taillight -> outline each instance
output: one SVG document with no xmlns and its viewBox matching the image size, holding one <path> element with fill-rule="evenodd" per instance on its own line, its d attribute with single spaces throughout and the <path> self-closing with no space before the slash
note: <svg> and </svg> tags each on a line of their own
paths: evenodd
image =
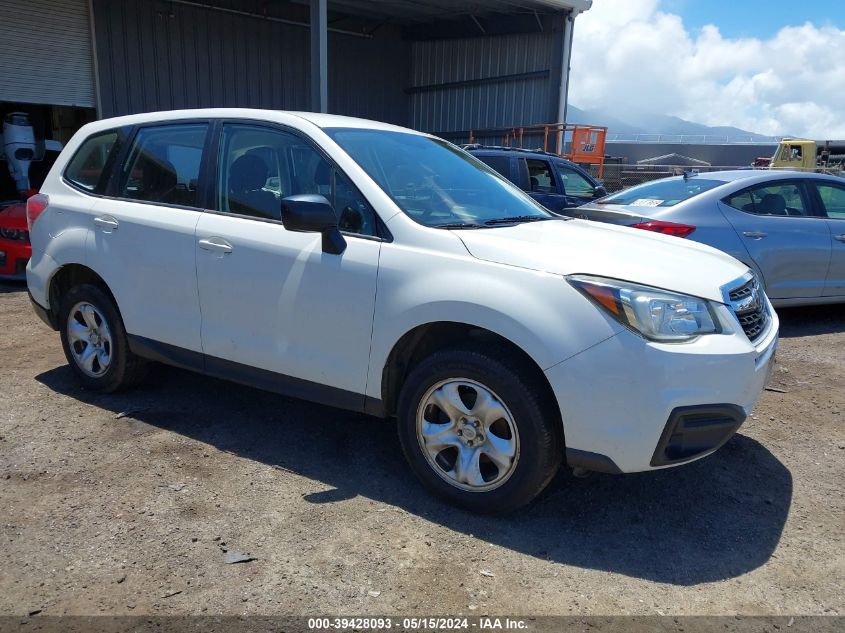
<svg viewBox="0 0 845 633">
<path fill-rule="evenodd" d="M 37 194 L 28 198 L 26 205 L 26 213 L 29 230 L 31 232 L 35 222 L 38 218 L 46 209 L 49 203 L 49 197 L 44 194 Z"/>
<path fill-rule="evenodd" d="M 631 225 L 632 227 L 668 235 L 684 238 L 688 236 L 696 230 L 695 226 L 662 221 L 648 221 Z"/>
</svg>

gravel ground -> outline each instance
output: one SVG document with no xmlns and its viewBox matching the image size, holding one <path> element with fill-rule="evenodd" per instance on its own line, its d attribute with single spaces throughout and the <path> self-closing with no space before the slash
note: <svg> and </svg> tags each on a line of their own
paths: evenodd
<svg viewBox="0 0 845 633">
<path fill-rule="evenodd" d="M 389 423 L 163 367 L 139 390 L 119 395 L 100 395 L 80 390 L 65 363 L 58 337 L 36 318 L 21 285 L 0 285 L 0 540 L 0 614 L 266 614 L 603 614 L 845 614 L 845 494 L 845 306 L 782 311 L 782 340 L 772 386 L 783 391 L 767 391 L 740 433 L 715 455 L 686 467 L 651 473 L 575 478 L 563 470 L 545 494 L 525 511 L 501 518 L 479 517 L 443 505 L 426 495 L 404 466 L 393 427 Z M 237 552 L 255 560 L 227 565 L 226 555 Z"/>
</svg>

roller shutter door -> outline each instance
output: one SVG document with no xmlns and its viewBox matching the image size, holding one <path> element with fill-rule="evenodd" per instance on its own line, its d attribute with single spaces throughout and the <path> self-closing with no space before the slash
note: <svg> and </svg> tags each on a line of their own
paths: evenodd
<svg viewBox="0 0 845 633">
<path fill-rule="evenodd" d="M 0 101 L 95 107 L 94 67 L 87 0 L 0 0 Z"/>
</svg>

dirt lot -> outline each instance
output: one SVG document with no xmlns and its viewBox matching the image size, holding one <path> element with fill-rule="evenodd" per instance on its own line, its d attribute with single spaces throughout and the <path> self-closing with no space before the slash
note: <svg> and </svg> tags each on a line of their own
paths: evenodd
<svg viewBox="0 0 845 633">
<path fill-rule="evenodd" d="M 405 468 L 391 424 L 162 367 L 142 389 L 124 395 L 98 395 L 81 390 L 73 381 L 57 339 L 32 313 L 23 286 L 0 286 L 0 553 L 0 614 L 256 614 L 634 614 L 845 614 L 845 306 L 782 311 L 782 337 L 773 385 L 787 393 L 768 391 L 739 435 L 714 456 L 682 468 L 647 474 L 575 478 L 563 471 L 540 500 L 524 512 L 505 518 L 478 517 L 444 506 L 426 495 Z M 254 556 L 253 562 L 225 564 L 224 549 Z"/>
</svg>

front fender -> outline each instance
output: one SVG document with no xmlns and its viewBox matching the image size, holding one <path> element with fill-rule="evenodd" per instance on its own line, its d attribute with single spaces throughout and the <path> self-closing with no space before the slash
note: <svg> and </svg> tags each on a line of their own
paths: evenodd
<svg viewBox="0 0 845 633">
<path fill-rule="evenodd" d="M 442 253 L 435 257 L 423 250 L 407 248 L 393 244 L 383 248 L 380 263 L 367 395 L 381 398 L 380 377 L 395 344 L 408 332 L 422 325 L 444 321 L 465 324 L 489 330 L 517 345 L 542 369 L 550 367 L 618 333 L 623 327 L 603 313 L 566 282 L 562 276 L 478 260 L 469 254 L 449 256 Z"/>
</svg>

